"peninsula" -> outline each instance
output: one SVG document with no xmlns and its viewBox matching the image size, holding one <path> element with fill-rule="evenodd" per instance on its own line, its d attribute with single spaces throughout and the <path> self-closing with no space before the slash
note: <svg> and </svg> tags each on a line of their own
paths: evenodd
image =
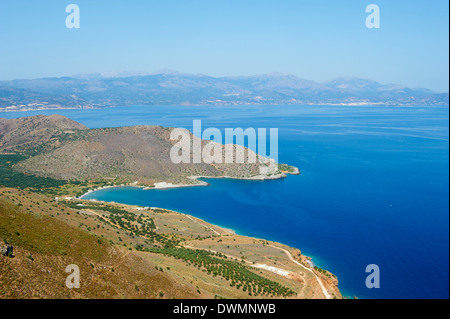
<svg viewBox="0 0 450 319">
<path fill-rule="evenodd" d="M 0 298 L 288 298 L 342 298 L 338 288 L 338 280 L 331 272 L 313 266 L 300 250 L 267 240 L 242 236 L 189 215 L 156 207 L 144 207 L 79 199 L 78 197 L 91 189 L 127 184 L 158 188 L 181 185 L 196 185 L 198 176 L 241 178 L 282 178 L 291 173 L 298 174 L 297 168 L 279 163 L 275 176 L 261 176 L 259 165 L 266 165 L 264 161 L 251 164 L 173 164 L 168 156 L 169 151 L 174 142 L 169 139 L 169 129 L 157 126 L 90 129 L 62 115 L 28 117 L 12 120 L 0 119 L 0 247 L 4 253 L 0 254 Z M 64 288 L 65 266 L 74 263 L 78 265 L 85 279 L 81 289 L 72 290 Z"/>
</svg>

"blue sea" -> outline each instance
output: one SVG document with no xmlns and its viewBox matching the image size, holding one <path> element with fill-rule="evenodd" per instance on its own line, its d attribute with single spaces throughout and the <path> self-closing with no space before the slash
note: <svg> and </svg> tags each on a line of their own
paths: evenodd
<svg viewBox="0 0 450 319">
<path fill-rule="evenodd" d="M 92 128 L 137 125 L 156 125 L 192 128 L 192 120 L 200 119 L 204 128 L 215 127 L 220 129 L 240 127 L 279 128 L 279 161 L 299 167 L 301 175 L 273 181 L 248 181 L 225 179 L 207 179 L 212 186 L 163 190 L 144 190 L 130 187 L 107 189 L 90 194 L 87 198 L 148 206 L 158 206 L 190 214 L 214 224 L 233 229 L 240 234 L 271 240 L 299 248 L 319 266 L 329 270 L 338 276 L 340 289 L 344 295 L 362 298 L 449 298 L 449 107 L 385 107 L 297 106 L 238 106 L 229 107 L 135 106 L 93 110 L 70 110 L 17 113 L 0 113 L 0 117 L 18 117 L 39 114 L 63 114 Z M 380 266 L 380 288 L 368 289 L 365 284 L 366 268 L 370 263 Z"/>
</svg>

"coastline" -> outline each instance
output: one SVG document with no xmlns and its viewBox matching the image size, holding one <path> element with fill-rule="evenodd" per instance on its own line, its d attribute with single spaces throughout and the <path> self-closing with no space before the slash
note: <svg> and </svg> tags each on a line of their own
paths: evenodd
<svg viewBox="0 0 450 319">
<path fill-rule="evenodd" d="M 201 186 L 208 186 L 211 184 L 204 182 L 205 183 L 193 184 L 173 184 L 169 182 L 161 182 L 159 183 L 155 183 L 155 185 L 154 186 L 142 185 L 138 185 L 137 183 L 133 183 L 116 185 L 104 186 L 92 189 L 90 189 L 85 193 L 78 197 L 75 197 L 75 199 L 85 200 L 89 200 L 90 199 L 85 199 L 84 197 L 97 191 L 113 188 L 131 187 L 138 188 L 145 190 L 160 190 L 178 188 L 192 187 Z"/>
<path fill-rule="evenodd" d="M 319 106 L 334 107 L 375 107 L 398 108 L 409 108 L 416 107 L 417 103 L 394 103 L 372 102 L 355 102 L 351 103 L 281 103 L 282 105 L 296 106 L 321 107 Z M 26 108 L 28 107 L 21 108 L 20 106 L 14 105 L 15 106 L 0 107 L 0 113 L 29 112 L 37 111 L 41 112 L 54 111 L 77 110 L 100 110 L 114 108 L 119 108 L 124 106 L 109 105 L 103 106 L 68 107 L 48 108 L 43 107 L 39 108 Z M 280 105 L 280 103 L 272 104 L 247 103 L 238 103 L 236 104 L 222 104 L 222 106 L 234 106 L 238 107 L 243 106 L 272 106 Z M 206 107 L 218 104 L 207 104 L 209 103 L 198 104 L 192 103 L 194 104 L 180 104 L 180 106 L 187 107 Z M 449 104 L 436 103 L 438 104 L 418 104 L 422 107 L 449 107 Z M 160 104 L 156 105 L 150 104 L 148 105 L 134 105 L 132 106 L 149 107 L 161 106 Z M 171 104 L 166 106 L 172 106 Z"/>
<path fill-rule="evenodd" d="M 139 205 L 126 204 L 113 201 L 103 201 L 92 199 L 80 199 L 84 201 L 93 201 L 104 204 L 110 204 L 129 207 L 140 210 L 145 209 L 151 210 L 160 209 L 185 216 L 192 221 L 212 231 L 217 236 L 237 236 L 249 240 L 265 241 L 267 246 L 280 250 L 286 254 L 289 259 L 295 264 L 313 275 L 325 299 L 332 299 L 336 290 L 343 299 L 343 295 L 338 286 L 338 278 L 326 269 L 326 272 L 330 274 L 335 278 L 328 278 L 315 268 L 315 264 L 309 256 L 303 254 L 299 248 L 287 245 L 277 241 L 261 238 L 239 233 L 235 230 L 211 223 L 187 213 L 160 207 L 143 207 Z M 259 263 L 256 264 L 245 261 L 251 267 L 258 269 L 263 269 L 281 276 L 292 279 L 296 277 L 296 272 L 277 267 Z M 216 251 L 206 248 L 194 247 L 184 244 L 183 247 L 191 249 L 200 249 L 214 252 Z M 236 258 L 236 256 L 230 256 L 228 257 Z M 128 187 L 126 186 L 115 186 L 118 187 Z M 104 187 L 108 189 L 113 187 Z M 80 198 L 72 198 L 78 200 Z"/>
<path fill-rule="evenodd" d="M 224 235 L 235 235 L 260 240 L 264 240 L 268 242 L 280 245 L 284 247 L 301 250 L 300 248 L 287 245 L 280 242 L 263 238 L 259 238 L 243 233 L 231 228 L 222 226 L 202 219 L 191 214 L 161 207 L 144 207 L 151 209 L 163 209 L 180 214 L 205 227 L 209 228 L 219 236 Z M 136 183 L 100 187 L 94 190 L 91 190 L 79 197 L 74 199 L 103 203 L 107 203 L 119 205 L 134 206 L 141 207 L 140 205 L 126 204 L 114 201 L 107 201 L 92 199 L 84 199 L 83 197 L 96 191 L 105 189 L 114 188 L 133 187 L 145 190 L 159 190 L 188 187 L 199 186 L 210 186 L 209 183 L 204 182 L 204 184 L 187 185 L 181 184 L 177 185 L 169 183 L 164 184 L 159 187 L 137 186 Z M 300 260 L 303 267 L 307 268 L 317 276 L 321 275 L 314 269 L 320 266 L 312 260 L 314 258 L 307 255 L 301 254 L 301 258 Z M 201 177 L 195 177 L 195 179 L 200 178 L 212 178 L 203 176 Z M 219 178 L 230 178 L 228 177 L 216 177 Z"/>
<path fill-rule="evenodd" d="M 139 205 L 128 204 L 112 201 L 101 201 L 94 199 L 85 199 L 86 196 L 100 190 L 123 187 L 131 187 L 140 188 L 144 190 L 159 190 L 199 186 L 210 186 L 210 184 L 204 181 L 198 181 L 202 178 L 216 178 L 221 179 L 226 178 L 230 179 L 251 180 L 260 180 L 252 178 L 234 178 L 227 176 L 212 177 L 204 176 L 192 176 L 188 178 L 199 182 L 196 184 L 174 184 L 170 182 L 157 182 L 152 186 L 140 185 L 136 182 L 127 184 L 105 186 L 90 190 L 84 194 L 77 198 L 70 198 L 74 199 L 129 206 L 136 206 L 140 209 L 161 209 L 173 212 L 184 216 L 194 222 L 212 231 L 217 236 L 241 236 L 245 238 L 265 241 L 269 245 L 284 252 L 291 260 L 295 264 L 296 264 L 312 274 L 315 278 L 326 300 L 327 299 L 332 299 L 330 291 L 337 291 L 343 297 L 342 291 L 338 288 L 338 278 L 334 274 L 327 270 L 322 269 L 314 262 L 312 257 L 300 253 L 294 258 L 290 250 L 302 252 L 299 248 L 287 245 L 275 240 L 270 240 L 260 237 L 256 237 L 243 233 L 238 232 L 234 229 L 209 222 L 190 214 L 174 210 L 161 207 L 143 207 Z M 268 266 L 264 264 L 255 264 L 251 266 L 257 269 L 264 269 L 279 275 L 286 277 L 291 277 L 296 275 L 294 273 L 272 266 Z M 277 174 L 276 178 L 268 178 L 273 179 L 287 178 L 286 174 L 299 175 L 300 171 L 296 167 L 294 172 L 284 172 Z M 327 289 L 326 287 L 333 287 Z"/>
<path fill-rule="evenodd" d="M 241 178 L 228 176 L 190 176 L 186 178 L 197 182 L 193 184 L 174 184 L 171 182 L 156 182 L 153 186 L 147 185 L 140 185 L 136 182 L 125 184 L 104 186 L 92 189 L 90 189 L 85 193 L 78 197 L 78 199 L 82 199 L 87 195 L 100 190 L 112 188 L 125 187 L 132 187 L 141 188 L 144 190 L 160 190 L 178 188 L 192 187 L 205 186 L 210 186 L 210 184 L 200 179 L 227 179 L 255 181 L 274 180 L 280 179 L 287 178 L 287 175 L 300 175 L 300 171 L 297 167 L 293 167 L 294 172 L 281 171 L 281 173 L 273 175 L 258 175 L 250 177 L 245 178 Z"/>
</svg>

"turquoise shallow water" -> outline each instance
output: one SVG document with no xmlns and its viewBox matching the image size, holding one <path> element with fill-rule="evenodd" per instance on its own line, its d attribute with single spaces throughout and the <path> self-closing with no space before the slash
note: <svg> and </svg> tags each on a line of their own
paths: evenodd
<svg viewBox="0 0 450 319">
<path fill-rule="evenodd" d="M 279 127 L 279 161 L 298 166 L 303 174 L 280 180 L 259 182 L 221 179 L 207 180 L 212 186 L 166 190 L 145 190 L 133 188 L 114 188 L 91 193 L 88 198 L 149 206 L 160 206 L 191 214 L 212 223 L 233 229 L 241 234 L 274 240 L 299 248 L 320 266 L 328 269 L 338 276 L 341 289 L 345 295 L 356 295 L 361 298 L 449 298 L 449 246 L 448 192 L 449 184 L 449 108 L 335 107 L 322 106 L 236 107 L 141 107 L 137 106 L 100 110 L 75 110 L 17 113 L 0 113 L 0 117 L 18 117 L 42 113 L 46 114 L 61 113 L 92 128 L 131 125 L 159 125 L 191 128 L 193 119 L 202 119 L 204 128 L 212 126 L 221 129 L 228 127 Z M 381 271 L 381 289 L 367 289 L 365 285 L 365 269 L 368 264 L 378 264 Z"/>
</svg>

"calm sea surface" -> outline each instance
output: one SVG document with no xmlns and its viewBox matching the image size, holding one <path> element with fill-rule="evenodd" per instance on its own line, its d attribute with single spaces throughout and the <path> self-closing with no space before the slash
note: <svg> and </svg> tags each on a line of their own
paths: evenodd
<svg viewBox="0 0 450 319">
<path fill-rule="evenodd" d="M 192 128 L 192 120 L 201 118 L 203 127 L 232 128 L 238 127 L 279 128 L 279 161 L 299 167 L 302 174 L 282 180 L 268 181 L 207 180 L 212 186 L 167 190 L 145 190 L 127 187 L 103 190 L 90 194 L 87 198 L 148 206 L 158 206 L 191 214 L 214 224 L 233 229 L 240 234 L 273 240 L 299 248 L 321 267 L 329 270 L 338 276 L 343 294 L 363 298 L 449 298 L 449 107 L 331 107 L 327 106 L 231 107 L 136 107 L 111 108 L 102 110 L 70 110 L 17 113 L 0 113 L 0 117 L 12 118 L 40 114 L 63 114 L 92 128 L 134 125 L 156 125 Z M 368 289 L 365 285 L 367 264 L 377 264 L 381 271 L 381 289 Z"/>
</svg>

